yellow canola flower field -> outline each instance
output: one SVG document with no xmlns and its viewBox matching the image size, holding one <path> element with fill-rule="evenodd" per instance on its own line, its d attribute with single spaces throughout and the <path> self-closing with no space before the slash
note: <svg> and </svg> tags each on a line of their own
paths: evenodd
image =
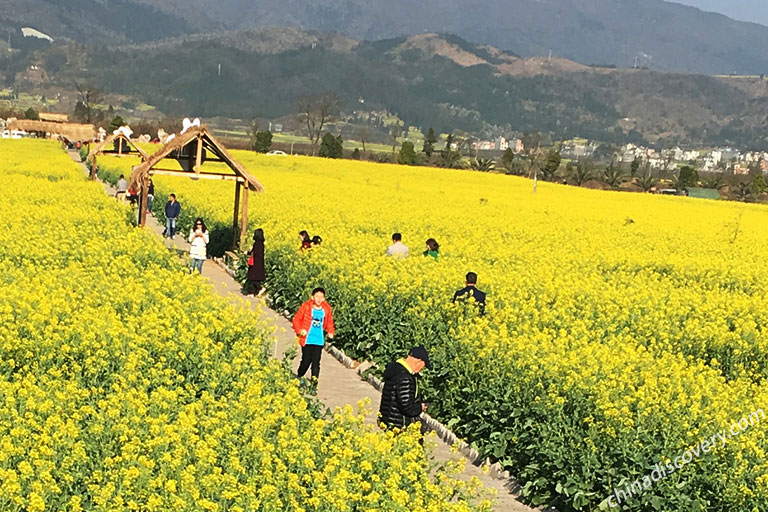
<svg viewBox="0 0 768 512">
<path fill-rule="evenodd" d="M 414 432 L 395 437 L 364 423 L 362 415 L 349 409 L 324 419 L 302 395 L 286 367 L 268 357 L 270 332 L 257 313 L 231 305 L 185 268 L 154 236 L 128 225 L 128 208 L 105 196 L 100 184 L 87 182 L 82 172 L 54 142 L 0 140 L 0 337 L 0 511 L 340 511 L 416 510 L 424 512 L 489 510 L 477 481 L 463 482 L 454 477 L 461 467 L 451 464 L 439 467 L 426 464 Z"/>
<path fill-rule="evenodd" d="M 513 470 L 523 484 L 523 495 L 533 502 L 555 504 L 559 510 L 591 510 L 603 506 L 612 491 L 649 473 L 657 462 L 672 457 L 760 408 L 768 410 L 768 393 L 762 383 L 768 373 L 768 320 L 765 260 L 768 255 L 768 211 L 764 206 L 589 190 L 541 182 L 534 196 L 530 180 L 475 172 L 296 157 L 278 157 L 232 152 L 267 189 L 250 197 L 250 230 L 263 226 L 267 239 L 268 287 L 275 308 L 293 310 L 313 286 L 324 285 L 338 317 L 335 343 L 354 356 L 384 364 L 416 343 L 428 345 L 437 369 L 428 373 L 426 391 L 435 415 Z M 765 425 L 756 427 L 621 505 L 623 510 L 707 511 L 768 510 L 768 476 Z M 176 192 L 182 204 L 182 227 L 199 214 L 220 230 L 211 250 L 221 252 L 230 244 L 233 185 L 158 176 L 155 214 L 161 216 L 166 194 Z M 490 294 L 485 317 L 450 302 L 469 270 L 479 273 L 479 287 Z M 412 257 L 398 262 L 383 255 L 392 232 L 402 232 Z M 100 174 L 111 180 L 136 162 L 102 158 Z M 300 252 L 297 232 L 302 229 L 323 237 L 323 246 Z M 441 243 L 439 260 L 421 256 L 428 236 Z"/>
</svg>

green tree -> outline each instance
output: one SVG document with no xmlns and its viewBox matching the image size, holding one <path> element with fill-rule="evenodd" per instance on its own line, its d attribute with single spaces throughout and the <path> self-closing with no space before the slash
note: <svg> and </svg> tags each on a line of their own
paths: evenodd
<svg viewBox="0 0 768 512">
<path fill-rule="evenodd" d="M 733 189 L 733 193 L 738 200 L 746 202 L 750 200 L 752 196 L 752 190 L 749 183 L 745 182 L 739 182 L 735 188 Z"/>
<path fill-rule="evenodd" d="M 416 162 L 416 154 L 415 149 L 413 143 L 409 141 L 406 141 L 402 143 L 397 159 L 397 162 L 402 165 L 414 165 Z"/>
<path fill-rule="evenodd" d="M 77 101 L 74 110 L 73 116 L 76 121 L 82 122 L 86 122 L 90 114 L 88 109 L 85 104 L 81 101 Z"/>
<path fill-rule="evenodd" d="M 262 131 L 258 131 L 256 135 L 253 147 L 253 151 L 261 153 L 265 153 L 269 151 L 272 145 L 272 141 L 273 137 L 272 133 L 268 130 L 264 130 Z"/>
<path fill-rule="evenodd" d="M 343 141 L 341 136 L 334 136 L 330 133 L 327 132 L 323 137 L 320 146 L 318 154 L 322 157 L 331 158 L 342 158 L 343 154 Z"/>
<path fill-rule="evenodd" d="M 569 173 L 573 181 L 577 186 L 581 186 L 585 183 L 593 178 L 593 171 L 592 166 L 590 162 L 585 160 L 579 160 L 575 166 L 571 166 L 570 173 Z"/>
<path fill-rule="evenodd" d="M 633 158 L 635 159 L 631 162 L 630 169 L 630 175 L 632 178 L 636 177 L 640 166 L 641 162 L 639 158 Z"/>
<path fill-rule="evenodd" d="M 493 159 L 489 158 L 478 157 L 470 161 L 471 169 L 484 172 L 489 172 L 495 170 L 496 163 Z"/>
<path fill-rule="evenodd" d="M 760 194 L 765 193 L 768 189 L 768 185 L 763 174 L 756 174 L 758 175 L 753 175 L 750 183 L 750 187 L 751 191 L 755 194 Z"/>
<path fill-rule="evenodd" d="M 32 120 L 38 120 L 39 117 L 37 111 L 36 111 L 31 107 L 24 112 L 25 119 Z"/>
<path fill-rule="evenodd" d="M 624 176 L 624 171 L 621 167 L 617 165 L 612 161 L 606 168 L 603 177 L 603 181 L 607 184 L 614 189 L 618 189 L 622 183 Z"/>
<path fill-rule="evenodd" d="M 507 147 L 503 154 L 501 161 L 503 167 L 507 170 L 511 170 L 515 159 L 515 154 L 511 147 Z"/>
<path fill-rule="evenodd" d="M 114 133 L 116 130 L 125 125 L 125 123 L 122 117 L 118 115 L 113 118 L 112 119 L 109 126 L 108 131 L 109 134 Z"/>
<path fill-rule="evenodd" d="M 690 166 L 684 166 L 680 169 L 679 173 L 677 185 L 678 190 L 683 190 L 689 187 L 696 187 L 698 183 L 699 179 L 698 173 L 694 167 Z"/>
<path fill-rule="evenodd" d="M 553 149 L 554 150 L 549 151 L 543 166 L 541 170 L 542 172 L 542 178 L 546 181 L 552 180 L 555 176 L 556 173 L 559 168 L 561 161 L 561 156 L 558 151 Z"/>
<path fill-rule="evenodd" d="M 653 174 L 649 164 L 646 164 L 640 176 L 636 178 L 637 184 L 641 187 L 644 192 L 649 192 L 656 184 L 656 180 Z"/>
<path fill-rule="evenodd" d="M 430 127 L 426 136 L 424 140 L 424 145 L 422 150 L 430 159 L 434 151 L 434 144 L 438 142 L 434 129 Z"/>
<path fill-rule="evenodd" d="M 362 159 L 361 158 L 361 152 L 359 148 L 355 148 L 351 156 L 351 159 L 358 160 Z"/>
</svg>

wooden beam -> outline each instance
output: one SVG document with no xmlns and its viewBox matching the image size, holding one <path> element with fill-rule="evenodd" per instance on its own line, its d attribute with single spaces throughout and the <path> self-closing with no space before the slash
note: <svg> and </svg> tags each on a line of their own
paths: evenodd
<svg viewBox="0 0 768 512">
<path fill-rule="evenodd" d="M 247 229 L 248 209 L 248 205 L 249 189 L 247 183 L 242 183 L 242 193 L 243 197 L 242 202 L 242 210 L 241 225 L 240 236 L 238 245 L 242 246 L 242 242 L 245 238 Z"/>
<path fill-rule="evenodd" d="M 146 224 L 146 216 L 148 196 L 149 178 L 148 176 L 142 185 L 141 190 L 141 197 L 139 205 L 139 225 L 144 228 Z"/>
<path fill-rule="evenodd" d="M 232 244 L 232 248 L 234 251 L 237 247 L 238 239 L 237 241 L 238 227 L 238 223 L 240 195 L 240 183 L 236 183 L 235 188 L 234 208 L 232 233 L 233 239 Z"/>
<path fill-rule="evenodd" d="M 197 142 L 196 155 L 195 172 L 199 175 L 201 172 L 202 160 L 202 156 L 203 144 L 202 137 L 198 134 Z"/>
<path fill-rule="evenodd" d="M 204 173 L 196 174 L 196 173 L 178 170 L 162 169 L 149 169 L 149 175 L 166 175 L 184 177 L 195 179 L 199 178 L 216 180 L 231 181 L 244 182 L 244 179 L 238 176 L 220 173 Z"/>
</svg>

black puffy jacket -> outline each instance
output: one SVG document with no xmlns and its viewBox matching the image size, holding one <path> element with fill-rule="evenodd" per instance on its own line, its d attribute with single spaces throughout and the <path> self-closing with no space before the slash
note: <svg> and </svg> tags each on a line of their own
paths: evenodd
<svg viewBox="0 0 768 512">
<path fill-rule="evenodd" d="M 407 371 L 403 360 L 389 363 L 384 373 L 384 386 L 382 392 L 380 408 L 380 421 L 389 427 L 405 427 L 419 420 L 419 416 L 422 412 L 422 404 L 418 395 L 417 376 Z"/>
</svg>

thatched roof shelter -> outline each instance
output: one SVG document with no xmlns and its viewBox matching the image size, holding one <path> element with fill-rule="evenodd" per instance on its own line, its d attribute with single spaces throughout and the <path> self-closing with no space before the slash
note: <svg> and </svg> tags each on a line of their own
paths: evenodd
<svg viewBox="0 0 768 512">
<path fill-rule="evenodd" d="M 97 159 L 99 155 L 107 155 L 119 157 L 132 156 L 140 158 L 142 162 L 149 158 L 148 154 L 137 145 L 123 132 L 119 131 L 118 133 L 114 133 L 106 137 L 104 141 L 92 147 L 89 152 L 87 158 L 91 164 L 91 178 L 95 179 L 97 164 Z"/>
<path fill-rule="evenodd" d="M 93 125 L 89 124 L 81 124 L 53 122 L 34 120 L 15 120 L 10 123 L 9 129 L 24 131 L 30 133 L 49 135 L 52 137 L 60 136 L 72 142 L 91 142 L 95 137 L 95 129 Z"/>
<path fill-rule="evenodd" d="M 130 178 L 130 187 L 142 190 L 142 204 L 146 204 L 147 187 L 145 186 L 151 176 L 158 175 L 165 175 L 187 177 L 194 179 L 209 179 L 235 182 L 234 218 L 233 223 L 233 246 L 237 245 L 237 241 L 245 235 L 247 224 L 248 190 L 258 192 L 263 190 L 262 184 L 257 180 L 238 162 L 234 159 L 205 126 L 190 128 L 183 133 L 177 134 L 159 150 L 134 169 Z M 209 162 L 217 162 L 225 164 L 233 173 L 228 173 L 203 170 L 204 164 Z M 139 223 L 144 227 L 146 220 L 145 208 L 139 208 Z M 242 212 L 240 232 L 238 238 L 238 215 L 242 198 Z"/>
<path fill-rule="evenodd" d="M 41 121 L 51 122 L 64 123 L 68 122 L 68 115 L 66 114 L 53 113 L 43 112 L 38 112 L 38 119 Z"/>
</svg>

